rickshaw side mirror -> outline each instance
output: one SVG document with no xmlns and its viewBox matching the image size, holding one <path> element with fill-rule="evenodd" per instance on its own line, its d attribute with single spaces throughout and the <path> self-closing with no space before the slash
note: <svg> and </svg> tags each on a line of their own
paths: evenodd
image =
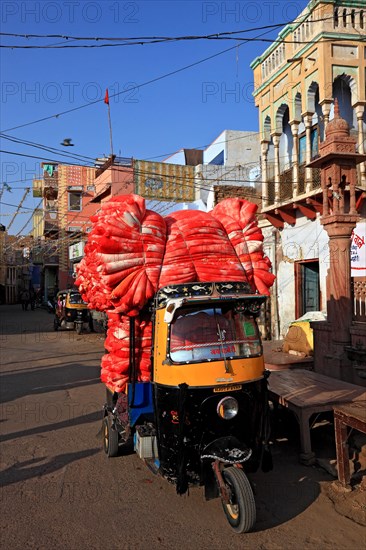
<svg viewBox="0 0 366 550">
<path fill-rule="evenodd" d="M 164 322 L 169 324 L 173 321 L 174 314 L 177 308 L 181 307 L 184 301 L 184 297 L 179 299 L 175 299 L 169 300 L 165 310 L 164 317 Z"/>
</svg>

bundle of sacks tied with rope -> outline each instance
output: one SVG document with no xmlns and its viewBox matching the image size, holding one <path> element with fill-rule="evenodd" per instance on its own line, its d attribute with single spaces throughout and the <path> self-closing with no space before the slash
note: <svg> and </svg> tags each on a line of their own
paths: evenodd
<svg viewBox="0 0 366 550">
<path fill-rule="evenodd" d="M 128 380 L 129 354 L 129 316 L 135 316 L 135 359 L 139 381 L 150 381 L 151 364 L 150 357 L 152 330 L 151 318 L 144 307 L 159 289 L 167 285 L 193 282 L 234 281 L 249 282 L 254 292 L 267 295 L 275 277 L 270 272 L 271 263 L 263 252 L 263 236 L 256 219 L 257 205 L 246 200 L 236 198 L 222 200 L 210 213 L 194 210 L 181 210 L 163 217 L 156 212 L 146 209 L 144 197 L 136 195 L 114 196 L 109 202 L 103 204 L 98 214 L 92 217 L 93 227 L 85 247 L 85 255 L 79 265 L 76 283 L 89 308 L 106 312 L 108 316 L 108 328 L 105 347 L 108 352 L 102 359 L 101 379 L 113 391 L 122 392 Z"/>
</svg>

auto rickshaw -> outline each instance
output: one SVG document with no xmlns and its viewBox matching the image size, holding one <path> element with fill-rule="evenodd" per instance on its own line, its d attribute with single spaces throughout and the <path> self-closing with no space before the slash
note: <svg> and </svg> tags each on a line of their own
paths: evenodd
<svg viewBox="0 0 366 550">
<path fill-rule="evenodd" d="M 265 472 L 272 468 L 268 444 L 269 434 L 269 413 L 266 376 L 261 339 L 256 319 L 266 298 L 252 292 L 247 283 L 191 283 L 183 285 L 171 285 L 158 291 L 151 308 L 153 323 L 152 382 L 136 382 L 135 357 L 134 318 L 130 317 L 130 372 L 126 392 L 117 393 L 107 389 L 107 401 L 104 407 L 103 432 L 103 449 L 108 457 L 116 456 L 121 448 L 133 445 L 140 458 L 144 459 L 151 470 L 175 484 L 178 495 L 185 493 L 191 484 L 204 486 L 206 500 L 219 497 L 228 521 L 235 532 L 242 533 L 251 530 L 256 522 L 256 509 L 253 490 L 246 474 L 257 470 L 260 465 Z"/>
<path fill-rule="evenodd" d="M 82 299 L 80 292 L 77 290 L 68 289 L 59 291 L 56 296 L 54 324 L 54 330 L 57 331 L 60 327 L 73 330 L 74 328 L 78 334 L 82 333 L 83 328 L 90 326 L 90 311 L 87 306 L 87 304 Z"/>
</svg>

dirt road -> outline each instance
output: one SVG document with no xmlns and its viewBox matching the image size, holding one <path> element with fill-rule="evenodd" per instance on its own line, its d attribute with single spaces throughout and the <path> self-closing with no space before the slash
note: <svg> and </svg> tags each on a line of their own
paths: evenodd
<svg viewBox="0 0 366 550">
<path fill-rule="evenodd" d="M 52 315 L 43 310 L 22 312 L 20 306 L 1 306 L 1 441 L 1 546 L 5 549 L 54 549 L 139 550 L 187 548 L 196 549 L 319 549 L 358 549 L 366 546 L 365 528 L 336 512 L 333 504 L 323 492 L 333 479 L 319 468 L 302 466 L 298 463 L 296 441 L 277 441 L 273 448 L 274 470 L 268 474 L 259 473 L 251 478 L 256 487 L 257 521 L 255 532 L 237 536 L 229 528 L 218 500 L 205 503 L 201 489 L 192 489 L 188 497 L 177 497 L 174 488 L 162 479 L 153 475 L 135 454 L 107 459 L 101 449 L 101 410 L 105 394 L 104 387 L 99 381 L 99 363 L 104 348 L 101 334 L 77 335 L 73 332 L 52 332 Z"/>
</svg>

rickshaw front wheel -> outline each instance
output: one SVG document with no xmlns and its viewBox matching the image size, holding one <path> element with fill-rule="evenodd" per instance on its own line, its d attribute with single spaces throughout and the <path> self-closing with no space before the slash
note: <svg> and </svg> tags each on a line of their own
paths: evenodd
<svg viewBox="0 0 366 550">
<path fill-rule="evenodd" d="M 256 520 L 256 509 L 254 495 L 248 479 L 243 470 L 235 467 L 228 467 L 223 470 L 222 475 L 224 480 L 230 491 L 231 496 L 229 502 L 222 501 L 222 505 L 226 516 L 229 523 L 235 532 L 240 533 L 244 533 L 248 532 L 254 527 Z"/>
<path fill-rule="evenodd" d="M 109 416 L 106 416 L 103 420 L 103 446 L 104 450 L 108 457 L 115 457 L 118 455 L 119 443 L 119 436 L 117 431 L 112 426 L 112 422 Z"/>
</svg>

